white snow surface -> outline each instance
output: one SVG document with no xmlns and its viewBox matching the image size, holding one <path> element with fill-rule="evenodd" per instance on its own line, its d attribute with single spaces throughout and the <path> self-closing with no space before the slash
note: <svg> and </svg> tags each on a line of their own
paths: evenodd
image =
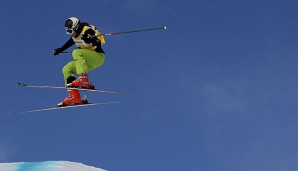
<svg viewBox="0 0 298 171">
<path fill-rule="evenodd" d="M 43 161 L 39 162 L 25 162 L 5 163 L 0 163 L 0 171 L 107 171 L 102 169 L 89 166 L 85 165 L 81 163 L 66 161 Z"/>
</svg>

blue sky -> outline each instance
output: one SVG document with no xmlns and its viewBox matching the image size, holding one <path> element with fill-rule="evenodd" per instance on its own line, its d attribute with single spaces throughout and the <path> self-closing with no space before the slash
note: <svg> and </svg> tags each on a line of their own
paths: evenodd
<svg viewBox="0 0 298 171">
<path fill-rule="evenodd" d="M 35 0 L 21 1 L 12 0 L 3 2 L 0 8 L 2 40 L 0 49 L 2 65 L 0 69 L 2 77 L 0 128 L 0 162 L 8 162 L 62 160 L 78 162 L 110 170 L 118 170 L 129 171 L 134 170 L 151 171 L 180 170 L 195 171 L 199 170 L 210 171 L 261 171 L 265 170 L 278 171 L 294 171 L 298 168 L 297 103 L 298 86 L 297 75 L 298 14 L 297 10 L 298 2 L 291 0 L 286 1 L 276 0 L 229 0 L 225 1 L 215 0 L 166 0 L 162 1 L 156 0 L 65 0 L 39 1 Z M 25 89 L 18 86 L 18 81 L 39 85 L 63 85 L 62 67 L 73 58 L 69 55 L 64 54 L 52 56 L 52 50 L 62 45 L 68 38 L 63 29 L 65 20 L 70 16 L 75 16 L 98 27 L 104 33 L 164 26 L 168 25 L 168 30 L 163 30 L 106 37 L 106 63 L 100 68 L 89 73 L 98 88 L 114 91 L 124 91 L 129 94 L 125 96 L 86 93 L 91 102 L 118 100 L 125 100 L 122 104 L 35 113 L 13 116 L 7 114 L 7 110 L 20 111 L 54 106 L 67 96 L 67 92 L 62 90 Z"/>
</svg>

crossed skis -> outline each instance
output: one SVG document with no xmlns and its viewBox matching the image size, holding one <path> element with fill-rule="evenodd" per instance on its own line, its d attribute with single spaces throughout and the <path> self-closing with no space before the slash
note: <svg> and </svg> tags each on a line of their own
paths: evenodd
<svg viewBox="0 0 298 171">
<path fill-rule="evenodd" d="M 53 107 L 38 109 L 24 111 L 18 112 L 8 111 L 9 114 L 15 114 L 30 113 L 37 112 L 54 110 L 72 108 L 79 107 L 83 107 L 99 105 L 114 104 L 121 103 L 124 101 L 111 101 L 109 102 L 103 102 L 89 103 L 85 104 L 75 105 L 60 107 Z M 69 89 L 73 90 L 73 89 L 81 91 L 86 91 L 102 93 L 111 94 L 116 94 L 123 95 L 127 94 L 123 92 L 118 92 L 110 91 L 95 89 L 87 89 L 71 87 L 50 86 L 29 85 L 22 82 L 18 82 L 18 83 L 21 87 L 34 88 L 42 88 L 61 89 Z"/>
</svg>

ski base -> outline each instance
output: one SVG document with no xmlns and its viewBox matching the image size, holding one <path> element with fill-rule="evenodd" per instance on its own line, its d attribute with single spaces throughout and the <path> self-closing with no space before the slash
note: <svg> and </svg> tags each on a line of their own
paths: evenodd
<svg viewBox="0 0 298 171">
<path fill-rule="evenodd" d="M 121 92 L 108 91 L 96 89 L 86 89 L 82 88 L 68 87 L 52 86 L 43 86 L 29 85 L 22 82 L 18 82 L 19 85 L 23 87 L 34 88 L 45 88 L 60 89 L 74 90 L 85 91 L 96 92 L 100 93 L 115 94 L 125 95 L 127 93 Z"/>
<path fill-rule="evenodd" d="M 18 112 L 8 111 L 8 113 L 13 115 L 16 114 L 20 114 L 29 113 L 38 112 L 47 111 L 63 109 L 73 108 L 82 107 L 94 106 L 98 105 L 102 105 L 113 104 L 121 103 L 124 101 L 112 101 L 110 102 L 102 102 L 92 103 L 84 104 L 74 105 L 59 107 L 54 107 L 38 109 L 24 111 Z"/>
</svg>

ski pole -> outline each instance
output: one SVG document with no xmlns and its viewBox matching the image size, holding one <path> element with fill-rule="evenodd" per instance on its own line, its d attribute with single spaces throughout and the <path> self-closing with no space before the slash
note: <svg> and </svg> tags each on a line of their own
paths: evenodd
<svg viewBox="0 0 298 171">
<path fill-rule="evenodd" d="M 60 53 L 67 54 L 71 54 L 73 52 L 62 51 L 64 52 L 60 52 Z"/>
<path fill-rule="evenodd" d="M 159 30 L 166 30 L 167 28 L 167 26 L 162 26 L 164 27 L 153 28 L 143 29 L 137 30 L 133 30 L 121 32 L 114 32 L 103 34 L 105 36 L 110 36 L 120 34 L 125 34 L 129 33 L 142 32 L 146 31 Z"/>
<path fill-rule="evenodd" d="M 119 34 L 125 34 L 139 32 L 149 31 L 156 30 L 166 30 L 167 28 L 167 26 L 162 26 L 164 27 L 152 28 L 145 29 L 133 30 L 121 32 L 114 32 L 103 34 L 105 36 L 111 36 Z M 60 52 L 66 54 L 72 53 L 73 52 Z"/>
</svg>

